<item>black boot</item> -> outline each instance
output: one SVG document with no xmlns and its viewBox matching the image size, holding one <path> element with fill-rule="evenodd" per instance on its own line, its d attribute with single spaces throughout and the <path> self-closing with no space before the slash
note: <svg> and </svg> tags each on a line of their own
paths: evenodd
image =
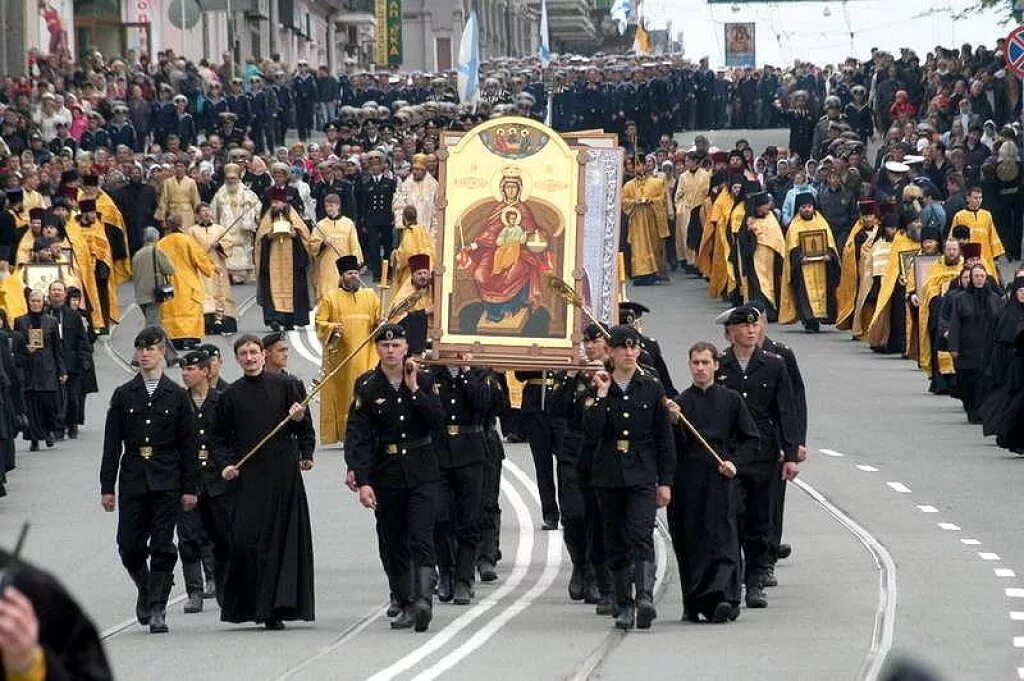
<svg viewBox="0 0 1024 681">
<path fill-rule="evenodd" d="M 598 603 L 601 595 L 595 579 L 595 569 L 589 561 L 585 565 L 583 582 L 584 584 L 583 591 L 585 603 L 593 605 Z"/>
<path fill-rule="evenodd" d="M 138 623 L 145 626 L 150 623 L 149 570 L 144 566 L 130 573 L 130 575 L 137 589 L 136 615 Z"/>
<path fill-rule="evenodd" d="M 776 552 L 776 557 L 779 559 L 785 559 L 789 557 L 792 553 L 792 546 L 788 544 L 784 543 L 780 543 L 778 548 Z"/>
<path fill-rule="evenodd" d="M 475 596 L 473 585 L 475 581 L 475 548 L 466 546 L 460 545 L 457 552 L 453 600 L 455 605 L 469 605 Z"/>
<path fill-rule="evenodd" d="M 454 578 L 450 567 L 439 567 L 437 582 L 437 596 L 439 601 L 444 603 L 451 602 L 453 598 Z"/>
<path fill-rule="evenodd" d="M 650 629 L 652 622 L 656 619 L 657 615 L 653 600 L 653 594 L 656 571 L 655 562 L 646 560 L 638 560 L 635 565 L 634 576 L 636 591 L 636 624 L 638 629 Z"/>
<path fill-rule="evenodd" d="M 203 595 L 204 599 L 210 599 L 216 597 L 216 563 L 209 542 L 205 542 L 203 546 L 202 555 L 202 563 L 204 579 L 204 586 Z"/>
<path fill-rule="evenodd" d="M 478 562 L 477 566 L 481 582 L 491 582 L 496 581 L 498 577 L 495 564 L 486 558 L 481 558 Z"/>
<path fill-rule="evenodd" d="M 747 608 L 756 609 L 767 608 L 767 600 L 762 580 L 760 575 L 747 583 L 746 588 L 745 601 Z"/>
<path fill-rule="evenodd" d="M 168 633 L 168 628 L 166 621 L 166 605 L 173 582 L 173 572 L 150 572 L 150 620 L 149 625 L 151 633 Z"/>
<path fill-rule="evenodd" d="M 413 610 L 413 574 L 410 570 L 397 579 L 393 580 L 392 605 L 398 605 L 398 612 L 394 615 L 390 615 L 391 609 L 389 606 L 389 616 L 395 617 L 390 624 L 392 629 L 409 629 L 415 625 L 415 614 Z"/>
<path fill-rule="evenodd" d="M 595 567 L 595 581 L 599 594 L 599 599 L 596 605 L 595 611 L 597 615 L 606 616 L 614 614 L 615 610 L 611 575 L 606 566 L 602 564 Z"/>
<path fill-rule="evenodd" d="M 635 607 L 632 592 L 632 569 L 627 567 L 613 573 L 615 599 L 618 612 L 615 618 L 615 627 L 624 630 L 632 629 L 635 624 Z"/>
<path fill-rule="evenodd" d="M 228 565 L 227 561 L 216 560 L 214 569 L 215 587 L 216 599 L 219 607 L 223 608 L 224 594 L 224 587 L 226 579 L 227 569 Z"/>
<path fill-rule="evenodd" d="M 203 601 L 204 587 L 202 566 L 199 561 L 189 562 L 182 562 L 182 571 L 188 598 L 184 609 L 184 613 L 189 614 L 202 612 L 203 606 Z"/>
<path fill-rule="evenodd" d="M 77 439 L 78 435 L 78 425 L 68 425 L 67 436 L 70 439 Z"/>
<path fill-rule="evenodd" d="M 576 601 L 584 600 L 584 568 L 582 564 L 575 562 L 573 564 L 572 571 L 568 585 L 568 593 L 571 600 Z"/>
<path fill-rule="evenodd" d="M 413 606 L 415 621 L 414 629 L 418 632 L 426 631 L 432 618 L 433 597 L 435 584 L 435 573 L 433 567 L 421 567 L 417 569 L 416 578 L 415 600 Z"/>
<path fill-rule="evenodd" d="M 775 575 L 775 570 L 774 565 L 769 566 L 763 579 L 763 585 L 766 587 L 777 587 L 778 583 L 777 579 Z"/>
</svg>

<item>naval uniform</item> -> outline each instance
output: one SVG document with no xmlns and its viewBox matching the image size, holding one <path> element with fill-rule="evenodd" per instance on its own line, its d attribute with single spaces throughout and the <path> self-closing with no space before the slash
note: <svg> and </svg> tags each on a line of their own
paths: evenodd
<svg viewBox="0 0 1024 681">
<path fill-rule="evenodd" d="M 183 494 L 196 494 L 198 475 L 194 416 L 185 390 L 163 374 L 150 396 L 142 376 L 139 374 L 115 390 L 111 398 L 106 419 L 100 478 L 102 495 L 113 494 L 119 477 L 118 504 L 119 511 L 117 541 L 122 562 L 143 595 L 146 590 L 150 598 L 149 607 L 164 606 L 172 584 L 172 572 L 177 558 L 173 537 Z"/>
<path fill-rule="evenodd" d="M 432 368 L 431 372 L 445 416 L 438 428 L 437 452 L 440 471 L 440 500 L 434 536 L 441 578 L 454 574 L 455 600 L 459 603 L 468 596 L 473 583 L 477 551 L 480 541 L 480 523 L 485 454 L 484 431 L 484 418 L 493 408 L 495 397 L 485 369 L 462 370 L 441 366 Z"/>
<path fill-rule="evenodd" d="M 546 410 L 548 399 L 556 383 L 551 372 L 525 372 L 517 371 L 514 376 L 524 383 L 518 425 L 519 430 L 527 438 L 535 468 L 538 489 L 541 501 L 542 517 L 546 524 L 557 524 L 560 516 L 556 493 L 554 461 L 565 433 L 565 419 L 561 416 L 551 416 Z"/>
<path fill-rule="evenodd" d="M 377 500 L 376 517 L 381 556 L 393 593 L 407 603 L 413 601 L 413 594 L 433 589 L 433 575 L 436 559 L 433 533 L 438 502 L 439 473 L 438 456 L 432 434 L 436 425 L 443 422 L 445 416 L 430 373 L 418 373 L 418 390 L 412 394 L 403 380 L 397 387 L 391 384 L 380 366 L 361 375 L 357 381 L 349 416 L 344 452 L 347 466 L 354 473 L 356 485 L 372 485 Z"/>
<path fill-rule="evenodd" d="M 389 258 L 394 248 L 394 215 L 392 211 L 393 198 L 398 186 L 394 178 L 384 174 L 375 177 L 368 172 L 359 177 L 355 189 L 357 208 L 357 228 L 367 263 L 373 274 L 374 280 L 380 280 L 381 260 Z"/>
<path fill-rule="evenodd" d="M 760 433 L 760 445 L 750 457 L 736 460 L 739 495 L 738 512 L 740 540 L 744 556 L 744 583 L 749 587 L 762 584 L 774 564 L 775 517 L 781 479 L 780 460 L 796 462 L 798 431 L 792 388 L 784 361 L 778 356 L 757 347 L 744 368 L 737 359 L 733 349 L 729 348 L 719 356 L 719 368 L 716 379 L 718 385 L 734 390 L 743 397 Z"/>
<path fill-rule="evenodd" d="M 498 430 L 498 417 L 508 412 L 510 405 L 507 384 L 503 374 L 489 369 L 485 379 L 489 384 L 494 397 L 490 409 L 483 414 L 484 436 L 484 471 L 482 487 L 482 503 L 480 529 L 481 533 L 478 554 L 478 564 L 482 581 L 492 581 L 497 577 L 493 570 L 500 558 L 500 525 L 501 511 L 499 501 L 502 462 L 505 456 L 501 435 Z"/>
</svg>

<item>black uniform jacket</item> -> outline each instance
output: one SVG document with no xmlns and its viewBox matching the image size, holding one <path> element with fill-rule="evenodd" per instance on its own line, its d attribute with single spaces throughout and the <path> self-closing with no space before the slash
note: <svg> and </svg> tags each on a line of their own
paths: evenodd
<svg viewBox="0 0 1024 681">
<path fill-rule="evenodd" d="M 354 472 L 357 484 L 399 488 L 410 488 L 439 480 L 438 459 L 432 434 L 445 417 L 431 374 L 420 372 L 417 378 L 419 389 L 412 394 L 403 381 L 398 389 L 394 389 L 379 366 L 358 377 L 350 411 L 344 451 L 347 467 Z"/>
<path fill-rule="evenodd" d="M 196 439 L 196 424 L 186 390 L 163 375 L 152 396 L 148 395 L 142 376 L 138 374 L 113 392 L 107 413 L 100 478 L 102 494 L 113 494 L 120 469 L 120 495 L 136 495 L 156 491 L 178 491 L 182 494 L 196 494 L 198 475 Z"/>
<path fill-rule="evenodd" d="M 760 435 L 755 422 L 741 396 L 734 391 L 713 383 L 706 390 L 693 385 L 682 392 L 673 400 L 680 406 L 682 413 L 719 456 L 728 461 L 745 461 L 755 455 L 760 446 Z M 717 462 L 687 427 L 680 422 L 675 432 L 680 469 L 690 464 L 704 464 L 717 469 Z"/>
<path fill-rule="evenodd" d="M 777 461 L 781 450 L 784 461 L 797 461 L 797 447 L 800 443 L 795 403 L 788 373 L 783 359 L 760 348 L 755 349 L 745 370 L 741 368 L 731 347 L 719 356 L 719 369 L 716 378 L 718 384 L 738 392 L 743 398 L 761 434 L 761 448 L 750 462 Z"/>
<path fill-rule="evenodd" d="M 807 438 L 808 416 L 805 387 L 795 354 L 791 348 L 766 336 L 761 347 L 768 352 L 778 355 L 784 360 L 794 396 L 794 403 L 797 414 L 798 444 L 806 444 Z"/>
<path fill-rule="evenodd" d="M 606 397 L 598 398 L 594 389 L 584 401 L 583 428 L 586 438 L 594 443 L 594 447 L 588 447 L 583 456 L 592 456 L 590 482 L 593 487 L 613 488 L 652 485 L 672 485 L 676 462 L 675 446 L 667 410 L 663 402 L 665 393 L 660 381 L 636 371 L 624 392 L 613 382 Z"/>
<path fill-rule="evenodd" d="M 231 458 L 231 452 L 224 447 L 224 443 L 215 437 L 215 419 L 221 395 L 219 391 L 211 387 L 201 407 L 197 408 L 194 401 L 189 397 L 189 403 L 196 419 L 197 457 L 201 495 L 212 497 L 216 497 L 234 489 L 234 481 L 227 481 L 220 475 L 224 467 L 219 464 Z"/>
<path fill-rule="evenodd" d="M 472 369 L 468 372 L 460 370 L 454 377 L 446 366 L 434 366 L 431 371 L 445 416 L 438 428 L 436 449 L 441 469 L 451 469 L 482 462 L 484 458 L 484 426 L 487 415 L 493 411 L 496 396 L 488 379 L 489 369 Z"/>
</svg>

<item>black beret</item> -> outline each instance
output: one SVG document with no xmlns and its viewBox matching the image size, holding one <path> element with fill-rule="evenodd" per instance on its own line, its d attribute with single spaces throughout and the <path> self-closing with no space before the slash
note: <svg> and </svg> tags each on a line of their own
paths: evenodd
<svg viewBox="0 0 1024 681">
<path fill-rule="evenodd" d="M 275 331 L 265 335 L 262 339 L 262 343 L 264 350 L 276 343 L 281 342 L 286 340 L 287 336 L 286 332 L 280 331 Z"/>
<path fill-rule="evenodd" d="M 732 310 L 724 322 L 725 326 L 729 326 L 743 324 L 752 324 L 759 321 L 761 314 L 757 309 L 750 305 L 742 305 Z"/>
<path fill-rule="evenodd" d="M 398 324 L 383 324 L 374 335 L 374 341 L 379 342 L 406 339 L 406 331 L 404 327 Z"/>
<path fill-rule="evenodd" d="M 620 325 L 613 327 L 610 331 L 610 336 L 608 341 L 608 345 L 613 348 L 620 347 L 638 347 L 640 344 L 640 335 L 633 327 L 625 325 Z"/>
<path fill-rule="evenodd" d="M 619 319 L 620 323 L 629 323 L 641 317 L 645 313 L 649 313 L 650 309 L 644 305 L 633 301 L 624 301 L 619 303 Z"/>
<path fill-rule="evenodd" d="M 210 354 L 201 349 L 188 352 L 179 361 L 179 366 L 183 368 L 187 366 L 206 366 L 210 358 Z"/>
<path fill-rule="evenodd" d="M 958 240 L 969 240 L 971 235 L 970 228 L 964 225 L 959 224 L 954 226 L 951 233 L 952 237 Z"/>
<path fill-rule="evenodd" d="M 143 329 L 136 337 L 134 343 L 134 348 L 148 348 L 159 344 L 165 341 L 165 336 L 162 328 L 151 326 Z"/>
<path fill-rule="evenodd" d="M 201 344 L 198 349 L 206 352 L 211 358 L 216 357 L 221 357 L 222 355 L 220 348 L 216 345 L 211 343 L 207 343 L 205 344 Z"/>
<path fill-rule="evenodd" d="M 770 204 L 772 201 L 772 196 L 767 192 L 764 191 L 753 194 L 750 198 L 754 207 L 757 207 Z"/>
<path fill-rule="evenodd" d="M 592 323 L 584 327 L 582 334 L 584 341 L 594 341 L 606 337 L 607 331 L 603 324 Z"/>
</svg>

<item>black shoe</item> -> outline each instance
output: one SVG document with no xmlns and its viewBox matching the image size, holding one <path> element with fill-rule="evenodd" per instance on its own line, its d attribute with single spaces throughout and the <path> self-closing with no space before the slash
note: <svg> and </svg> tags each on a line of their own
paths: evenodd
<svg viewBox="0 0 1024 681">
<path fill-rule="evenodd" d="M 695 611 L 690 611 L 684 607 L 683 613 L 680 621 L 686 622 L 699 623 L 701 622 L 700 614 Z"/>
<path fill-rule="evenodd" d="M 653 596 L 656 568 L 654 561 L 639 560 L 635 563 L 634 577 L 636 596 L 636 625 L 638 629 L 649 629 L 657 617 L 657 613 L 653 601 Z"/>
<path fill-rule="evenodd" d="M 216 583 L 215 578 L 211 578 L 206 580 L 204 587 L 203 596 L 204 599 L 210 599 L 215 598 L 217 594 Z"/>
<path fill-rule="evenodd" d="M 68 426 L 67 437 L 70 439 L 78 439 L 78 426 Z"/>
<path fill-rule="evenodd" d="M 595 607 L 595 614 L 602 616 L 609 616 L 615 614 L 615 609 L 612 596 L 609 594 L 602 594 Z"/>
<path fill-rule="evenodd" d="M 436 587 L 436 594 L 440 602 L 446 603 L 452 601 L 454 594 L 454 578 L 450 569 L 444 568 L 439 570 L 438 579 Z"/>
<path fill-rule="evenodd" d="M 584 600 L 584 569 L 579 564 L 574 564 L 568 586 L 568 593 L 571 600 L 576 601 Z"/>
<path fill-rule="evenodd" d="M 54 435 L 54 439 L 59 442 L 65 440 L 66 436 L 66 432 L 62 429 L 55 432 Z"/>
<path fill-rule="evenodd" d="M 632 569 L 627 568 L 614 572 L 613 579 L 615 602 L 615 627 L 624 630 L 632 629 L 636 622 L 636 615 L 634 603 L 632 596 Z"/>
<path fill-rule="evenodd" d="M 481 582 L 492 582 L 497 580 L 498 576 L 496 572 L 496 568 L 494 564 L 488 560 L 481 560 L 478 566 L 478 570 Z"/>
<path fill-rule="evenodd" d="M 585 576 L 584 583 L 584 602 L 588 604 L 597 604 L 601 599 L 601 593 L 596 583 L 592 578 L 588 580 Z"/>
<path fill-rule="evenodd" d="M 39 444 L 37 440 L 32 440 L 30 444 L 30 451 L 31 451 L 35 452 L 40 450 Z"/>
<path fill-rule="evenodd" d="M 173 574 L 169 572 L 151 572 L 149 574 L 149 584 L 150 610 L 149 625 L 150 633 L 167 633 L 169 629 L 166 623 L 166 606 L 168 597 L 173 584 Z"/>
<path fill-rule="evenodd" d="M 790 557 L 792 553 L 792 546 L 781 542 L 776 553 L 778 559 L 785 559 Z"/>
<path fill-rule="evenodd" d="M 148 625 L 150 621 L 149 572 L 147 568 L 143 567 L 129 574 L 137 588 L 138 593 L 136 605 L 136 617 L 140 625 Z"/>
<path fill-rule="evenodd" d="M 762 609 L 767 607 L 767 600 L 764 588 L 760 583 L 753 585 L 748 585 L 746 589 L 745 600 L 747 608 L 756 609 Z"/>
<path fill-rule="evenodd" d="M 413 628 L 417 632 L 423 632 L 427 630 L 432 619 L 432 612 L 435 574 L 433 567 L 421 567 L 417 569 L 414 593 L 413 610 L 415 623 Z"/>
<path fill-rule="evenodd" d="M 52 435 L 53 434 L 48 434 L 44 441 L 47 448 L 51 448 L 55 446 L 55 441 Z"/>
<path fill-rule="evenodd" d="M 169 629 L 166 623 L 165 616 L 165 610 L 162 608 L 158 609 L 154 608 L 151 612 L 149 619 L 149 630 L 151 634 L 164 633 L 168 633 Z"/>
<path fill-rule="evenodd" d="M 733 619 L 733 607 L 730 603 L 722 601 L 716 605 L 710 621 L 718 624 L 725 623 Z"/>
<path fill-rule="evenodd" d="M 189 614 L 200 613 L 203 609 L 203 600 L 204 596 L 202 592 L 194 592 L 190 594 L 189 593 L 187 601 L 184 607 L 184 613 Z"/>
<path fill-rule="evenodd" d="M 403 611 L 403 603 L 393 594 L 391 594 L 388 608 L 385 615 L 389 618 L 394 618 L 400 615 Z"/>
<path fill-rule="evenodd" d="M 276 619 L 271 619 L 264 622 L 264 626 L 266 630 L 276 631 L 285 630 L 285 625 L 283 621 Z"/>
<path fill-rule="evenodd" d="M 770 566 L 762 581 L 763 587 L 778 587 L 778 582 L 775 576 L 774 566 Z"/>
<path fill-rule="evenodd" d="M 559 529 L 559 516 L 555 515 L 556 516 L 548 516 L 544 518 L 541 528 L 544 531 L 554 531 Z"/>
<path fill-rule="evenodd" d="M 615 617 L 615 627 L 622 630 L 628 630 L 633 629 L 636 624 L 636 613 L 633 600 L 618 603 L 617 608 L 618 613 Z"/>
<path fill-rule="evenodd" d="M 394 619 L 390 623 L 390 629 L 397 630 L 410 629 L 414 627 L 415 623 L 415 608 L 410 604 L 409 606 L 402 608 Z"/>
<path fill-rule="evenodd" d="M 456 605 L 470 605 L 475 595 L 471 586 L 466 582 L 460 579 L 455 583 L 454 590 L 453 603 Z"/>
</svg>

